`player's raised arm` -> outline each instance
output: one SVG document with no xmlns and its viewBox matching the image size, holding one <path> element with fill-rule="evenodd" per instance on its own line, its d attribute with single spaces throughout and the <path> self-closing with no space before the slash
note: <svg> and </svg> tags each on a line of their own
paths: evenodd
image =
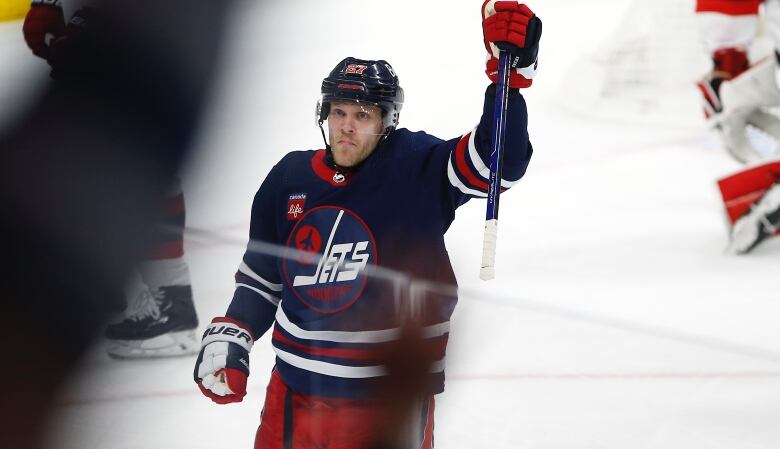
<svg viewBox="0 0 780 449">
<path fill-rule="evenodd" d="M 510 91 L 507 106 L 507 119 L 501 188 L 506 189 L 513 185 L 523 176 L 533 152 L 527 129 L 528 118 L 526 104 L 520 89 L 531 87 L 537 68 L 537 59 L 542 26 L 541 21 L 526 5 L 512 1 L 487 0 L 482 7 L 482 20 L 484 44 L 488 53 L 485 72 L 492 82 L 486 90 L 483 111 L 479 125 L 470 132 L 462 136 L 451 151 L 447 165 L 447 180 L 455 207 L 471 197 L 487 197 L 490 173 L 489 164 L 494 126 L 493 119 L 496 91 L 499 45 L 511 52 L 512 68 L 509 81 Z"/>
</svg>

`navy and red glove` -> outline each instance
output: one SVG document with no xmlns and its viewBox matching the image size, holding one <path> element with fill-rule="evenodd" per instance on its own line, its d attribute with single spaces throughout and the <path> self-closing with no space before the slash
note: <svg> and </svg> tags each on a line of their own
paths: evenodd
<svg viewBox="0 0 780 449">
<path fill-rule="evenodd" d="M 65 34 L 66 26 L 63 11 L 60 0 L 33 0 L 30 9 L 25 18 L 22 28 L 25 42 L 35 55 L 44 59 L 48 59 L 50 53 L 49 48 L 51 41 Z"/>
<path fill-rule="evenodd" d="M 542 31 L 542 21 L 524 4 L 512 1 L 485 0 L 482 6 L 483 34 L 485 47 L 488 53 L 486 73 L 493 83 L 497 82 L 499 49 L 503 49 L 509 52 L 511 56 L 510 61 L 513 69 L 510 74 L 510 88 L 523 88 L 531 86 L 533 78 L 536 74 L 539 43 Z"/>
<path fill-rule="evenodd" d="M 201 350 L 197 359 L 194 372 L 194 379 L 203 394 L 218 404 L 224 404 L 241 401 L 246 394 L 247 379 L 249 375 L 249 354 L 255 338 L 243 323 L 223 316 L 213 320 L 204 333 Z"/>
</svg>

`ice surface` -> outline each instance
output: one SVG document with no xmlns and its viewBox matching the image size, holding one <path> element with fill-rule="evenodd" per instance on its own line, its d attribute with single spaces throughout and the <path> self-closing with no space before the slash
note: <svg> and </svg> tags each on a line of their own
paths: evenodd
<svg viewBox="0 0 780 449">
<path fill-rule="evenodd" d="M 449 350 L 447 391 L 437 398 L 436 446 L 441 448 L 774 449 L 780 444 L 780 296 L 777 292 L 780 241 L 770 241 L 746 258 L 726 255 L 727 233 L 714 180 L 739 168 L 702 126 L 669 127 L 600 121 L 561 108 L 560 85 L 579 81 L 563 78 L 579 53 L 602 43 L 624 11 L 624 0 L 531 2 L 544 22 L 539 77 L 527 96 L 535 155 L 524 181 L 501 198 L 496 281 L 478 281 L 484 204 L 475 201 L 460 209 L 446 241 L 463 292 L 454 319 Z M 469 130 L 478 121 L 485 85 L 478 2 L 342 0 L 319 2 L 294 1 L 250 2 L 237 14 L 225 52 L 225 68 L 196 152 L 184 173 L 188 212 L 186 256 L 191 265 L 196 302 L 202 325 L 223 312 L 232 294 L 234 273 L 244 249 L 252 197 L 271 166 L 287 151 L 322 146 L 312 113 L 322 77 L 344 56 L 386 59 L 393 64 L 407 93 L 400 124 L 450 138 Z M 251 447 L 273 358 L 267 335 L 254 347 L 249 393 L 241 404 L 218 406 L 201 396 L 192 380 L 193 359 L 120 362 L 108 359 L 99 343 L 60 398 L 59 419 L 48 437 L 52 449 L 90 449 Z M 29 54 L 7 44 L 23 42 L 10 32 L 2 34 L 2 55 L 23 59 Z M 218 242 L 195 230 L 223 237 Z"/>
</svg>

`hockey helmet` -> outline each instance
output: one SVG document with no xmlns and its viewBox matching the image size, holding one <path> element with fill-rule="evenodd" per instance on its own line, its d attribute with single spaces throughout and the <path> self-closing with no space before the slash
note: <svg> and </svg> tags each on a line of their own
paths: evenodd
<svg viewBox="0 0 780 449">
<path fill-rule="evenodd" d="M 330 103 L 337 100 L 350 101 L 375 105 L 381 108 L 383 112 L 383 127 L 386 134 L 397 127 L 404 98 L 403 90 L 399 84 L 399 79 L 390 64 L 383 60 L 364 60 L 351 57 L 347 57 L 338 64 L 322 82 L 321 91 L 321 98 L 317 106 L 317 119 L 320 126 L 327 118 L 330 111 Z"/>
</svg>

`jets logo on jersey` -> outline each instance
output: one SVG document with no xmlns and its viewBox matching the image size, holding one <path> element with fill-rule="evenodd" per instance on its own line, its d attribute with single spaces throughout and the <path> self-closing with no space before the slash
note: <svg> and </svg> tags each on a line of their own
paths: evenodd
<svg viewBox="0 0 780 449">
<path fill-rule="evenodd" d="M 303 215 L 306 198 L 306 194 L 297 194 L 293 195 L 290 195 L 287 207 L 287 218 L 292 221 L 297 220 L 302 213 Z"/>
<path fill-rule="evenodd" d="M 287 247 L 298 251 L 289 251 L 283 262 L 283 270 L 287 283 L 298 298 L 311 309 L 324 313 L 334 313 L 345 309 L 356 302 L 364 288 L 367 281 L 365 270 L 368 264 L 377 264 L 377 253 L 375 240 L 370 230 L 360 217 L 348 210 L 332 206 L 315 207 L 303 215 L 291 231 Z"/>
</svg>

